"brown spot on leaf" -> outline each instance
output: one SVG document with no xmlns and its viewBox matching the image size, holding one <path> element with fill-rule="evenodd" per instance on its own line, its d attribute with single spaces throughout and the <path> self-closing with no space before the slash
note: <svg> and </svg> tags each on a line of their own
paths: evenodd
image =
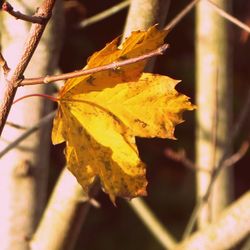
<svg viewBox="0 0 250 250">
<path fill-rule="evenodd" d="M 135 123 L 139 123 L 142 128 L 144 128 L 148 126 L 148 124 L 143 121 L 139 119 L 135 119 L 134 121 Z"/>
<path fill-rule="evenodd" d="M 94 82 L 96 78 L 91 75 L 86 79 L 86 82 L 90 85 L 94 86 L 96 85 L 92 82 Z"/>
</svg>

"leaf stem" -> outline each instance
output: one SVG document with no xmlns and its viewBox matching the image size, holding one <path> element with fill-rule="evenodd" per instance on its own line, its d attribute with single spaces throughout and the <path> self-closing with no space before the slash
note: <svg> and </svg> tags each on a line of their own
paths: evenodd
<svg viewBox="0 0 250 250">
<path fill-rule="evenodd" d="M 13 104 L 15 104 L 20 101 L 27 98 L 32 97 L 40 97 L 49 99 L 54 102 L 57 102 L 58 100 L 57 98 L 50 95 L 42 94 L 28 94 L 30 95 L 26 95 L 19 98 L 14 101 Z"/>
</svg>

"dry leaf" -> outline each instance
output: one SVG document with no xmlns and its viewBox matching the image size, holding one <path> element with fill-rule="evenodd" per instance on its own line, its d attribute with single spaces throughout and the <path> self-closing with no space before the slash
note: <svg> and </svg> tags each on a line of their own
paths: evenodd
<svg viewBox="0 0 250 250">
<path fill-rule="evenodd" d="M 59 106 L 52 133 L 52 140 L 54 144 L 66 141 L 66 159 L 69 168 L 87 193 L 96 176 L 99 177 L 103 187 L 114 203 L 117 196 L 129 198 L 146 195 L 146 189 L 145 164 L 140 160 L 135 142 L 135 136 L 146 137 L 157 137 L 174 139 L 174 126 L 182 122 L 182 111 L 194 109 L 186 96 L 178 93 L 174 88 L 178 81 L 165 76 L 142 73 L 145 62 L 141 62 L 132 65 L 128 65 L 116 70 L 111 70 L 77 78 L 67 81 L 59 94 L 58 102 Z M 89 68 L 107 64 L 119 60 L 124 57 L 128 58 L 137 56 L 153 50 L 162 44 L 166 33 L 158 30 L 154 27 L 145 32 L 134 32 L 131 37 L 127 39 L 119 50 L 116 39 L 102 50 L 94 54 L 90 59 L 87 66 Z"/>
</svg>

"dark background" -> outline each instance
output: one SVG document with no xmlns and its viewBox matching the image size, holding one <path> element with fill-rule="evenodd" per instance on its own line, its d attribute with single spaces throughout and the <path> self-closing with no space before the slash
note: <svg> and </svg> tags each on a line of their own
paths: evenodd
<svg viewBox="0 0 250 250">
<path fill-rule="evenodd" d="M 145 199 L 159 219 L 171 232 L 178 240 L 182 234 L 195 202 L 195 187 L 194 172 L 181 164 L 168 158 L 165 153 L 168 148 L 176 150 L 185 149 L 188 158 L 194 159 L 195 124 L 194 119 L 195 112 L 188 112 L 183 115 L 187 122 L 177 126 L 175 135 L 179 139 L 175 141 L 162 139 L 147 139 L 137 138 L 137 143 L 141 157 L 147 164 L 147 177 L 149 181 L 148 190 L 148 195 Z M 100 193 L 97 198 L 101 205 L 100 209 L 92 208 L 84 225 L 77 244 L 76 250 L 86 249 L 91 250 L 107 249 L 132 250 L 142 249 L 149 250 L 153 249 L 157 250 L 163 249 L 142 223 L 124 200 L 118 199 L 117 207 L 113 206 L 106 194 Z M 68 7 L 69 1 L 65 1 L 65 17 L 66 21 L 64 37 L 64 43 L 61 55 L 60 66 L 62 71 L 67 72 L 82 68 L 85 64 L 88 57 L 94 52 L 104 47 L 104 45 L 123 32 L 127 10 L 122 11 L 102 21 L 83 29 L 76 29 L 77 23 L 120 2 L 116 0 L 79 0 L 74 7 Z M 183 80 L 176 89 L 192 98 L 192 102 L 195 103 L 194 70 L 195 65 L 194 56 L 194 10 L 176 26 L 167 38 L 170 48 L 165 55 L 158 58 L 154 72 L 167 75 L 174 78 Z M 234 89 L 234 119 L 236 120 L 244 102 L 250 82 L 249 64 L 250 48 L 248 35 L 232 24 L 228 24 L 231 34 L 230 42 L 232 46 L 233 77 Z M 248 153 L 241 161 L 234 166 L 235 176 L 235 197 L 242 195 L 249 187 L 249 171 L 250 154 Z M 62 146 L 52 147 L 52 154 L 51 187 L 65 162 L 62 157 Z M 242 0 L 233 2 L 232 14 L 244 22 L 250 22 L 250 2 Z M 179 0 L 171 3 L 167 21 L 168 22 L 191 1 Z M 235 143 L 236 149 L 249 131 L 249 121 Z"/>
</svg>

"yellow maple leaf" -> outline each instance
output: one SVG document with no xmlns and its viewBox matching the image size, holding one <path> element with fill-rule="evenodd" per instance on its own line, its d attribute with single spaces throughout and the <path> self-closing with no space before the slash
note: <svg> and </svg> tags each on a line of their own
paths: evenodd
<svg viewBox="0 0 250 250">
<path fill-rule="evenodd" d="M 142 62 L 131 65 L 124 66 L 116 72 L 111 70 L 68 80 L 60 92 L 58 99 L 59 109 L 54 121 L 52 140 L 54 144 L 66 141 L 66 159 L 69 168 L 87 193 L 96 176 L 99 177 L 103 187 L 114 203 L 116 196 L 131 198 L 146 194 L 147 181 L 145 175 L 145 164 L 140 160 L 135 142 L 135 136 L 148 137 L 174 138 L 174 126 L 182 122 L 182 112 L 186 110 L 193 110 L 193 106 L 189 101 L 187 96 L 178 93 L 174 88 L 178 81 L 165 76 L 155 75 L 147 73 L 141 74 L 146 62 Z M 153 50 L 163 43 L 166 33 L 152 27 L 146 32 L 134 32 L 121 47 L 117 49 L 116 40 L 107 45 L 104 49 L 94 54 L 90 59 L 87 66 L 89 68 L 107 64 L 119 60 L 124 57 L 128 58 L 140 55 Z"/>
</svg>

